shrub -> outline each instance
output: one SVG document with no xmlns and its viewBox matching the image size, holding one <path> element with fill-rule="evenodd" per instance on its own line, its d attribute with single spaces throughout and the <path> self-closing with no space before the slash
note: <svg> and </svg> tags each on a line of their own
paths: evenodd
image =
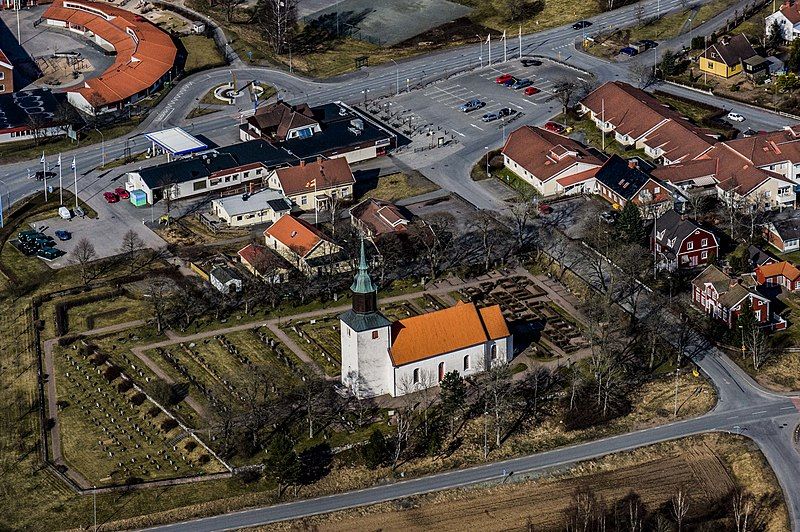
<svg viewBox="0 0 800 532">
<path fill-rule="evenodd" d="M 108 382 L 112 382 L 120 376 L 121 372 L 120 368 L 114 365 L 110 365 L 105 371 L 103 375 Z"/>
<path fill-rule="evenodd" d="M 133 384 L 131 380 L 125 379 L 120 382 L 117 386 L 117 391 L 120 393 L 124 393 L 133 388 Z"/>
<path fill-rule="evenodd" d="M 130 398 L 130 402 L 135 405 L 138 406 L 142 405 L 145 401 L 147 397 L 142 393 L 138 392 Z"/>
<path fill-rule="evenodd" d="M 165 432 L 168 432 L 178 426 L 178 422 L 171 418 L 170 418 L 163 420 L 160 426 L 161 430 Z"/>
<path fill-rule="evenodd" d="M 389 446 L 386 441 L 384 434 L 376 428 L 372 433 L 367 443 L 363 448 L 362 455 L 368 468 L 373 469 L 381 466 L 389 459 Z"/>
</svg>

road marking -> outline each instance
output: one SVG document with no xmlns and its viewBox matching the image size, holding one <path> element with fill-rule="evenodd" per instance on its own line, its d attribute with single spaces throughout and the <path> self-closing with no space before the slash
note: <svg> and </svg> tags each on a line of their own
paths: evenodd
<svg viewBox="0 0 800 532">
<path fill-rule="evenodd" d="M 470 124 L 470 126 L 471 126 L 482 131 L 484 131 L 484 129 L 474 124 Z"/>
<path fill-rule="evenodd" d="M 525 110 L 523 109 L 525 108 L 515 103 L 511 102 L 509 102 L 509 104 L 521 110 Z"/>
<path fill-rule="evenodd" d="M 796 410 L 796 407 L 792 406 L 788 407 L 783 407 L 780 409 L 781 411 L 788 410 Z"/>
<path fill-rule="evenodd" d="M 760 410 L 762 411 L 757 411 L 752 413 L 752 415 L 764 414 L 768 411 L 764 410 Z"/>
<path fill-rule="evenodd" d="M 537 106 L 538 104 L 532 101 L 528 100 L 522 100 L 523 102 L 528 104 L 530 105 Z"/>
<path fill-rule="evenodd" d="M 454 129 L 452 129 L 450 130 L 457 134 L 463 137 L 467 136 L 466 135 Z"/>
</svg>

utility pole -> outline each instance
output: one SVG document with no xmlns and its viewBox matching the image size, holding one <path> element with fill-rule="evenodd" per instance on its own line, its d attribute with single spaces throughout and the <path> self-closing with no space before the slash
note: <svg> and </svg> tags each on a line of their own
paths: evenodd
<svg viewBox="0 0 800 532">
<path fill-rule="evenodd" d="M 43 171 L 44 190 L 45 204 L 48 200 L 47 179 L 47 167 L 45 154 L 43 150 L 41 160 Z"/>
<path fill-rule="evenodd" d="M 601 99 L 601 116 L 602 126 L 601 130 L 602 134 L 602 151 L 606 150 L 605 149 L 605 131 L 606 125 L 604 117 L 604 99 L 605 98 Z"/>
<path fill-rule="evenodd" d="M 63 206 L 63 197 L 62 174 L 62 157 L 60 153 L 59 154 L 58 158 L 59 176 L 59 196 L 60 206 Z"/>
<path fill-rule="evenodd" d="M 18 43 L 22 47 L 21 40 L 20 21 L 19 12 L 21 5 L 21 1 L 23 0 L 17 0 L 15 1 L 16 13 L 17 31 Z"/>
<path fill-rule="evenodd" d="M 395 65 L 396 69 L 396 96 L 400 95 L 399 94 L 399 67 L 398 65 L 394 59 L 390 59 L 391 62 Z"/>
<path fill-rule="evenodd" d="M 74 175 L 74 188 L 75 204 L 75 208 L 77 209 L 79 205 L 78 204 L 78 199 L 77 176 L 77 172 L 76 159 L 77 158 L 73 157 L 72 166 L 71 164 Z"/>
<path fill-rule="evenodd" d="M 476 34 L 479 40 L 479 44 L 480 48 L 479 53 L 479 65 L 481 69 L 483 66 L 482 60 L 483 46 L 483 38 Z"/>
<path fill-rule="evenodd" d="M 484 414 L 484 460 L 485 462 L 488 456 L 488 452 L 487 423 L 488 413 L 485 409 Z"/>
<path fill-rule="evenodd" d="M 97 520 L 96 499 L 96 486 L 93 486 L 93 512 L 94 528 L 94 532 L 97 532 L 98 529 L 97 524 Z"/>
</svg>

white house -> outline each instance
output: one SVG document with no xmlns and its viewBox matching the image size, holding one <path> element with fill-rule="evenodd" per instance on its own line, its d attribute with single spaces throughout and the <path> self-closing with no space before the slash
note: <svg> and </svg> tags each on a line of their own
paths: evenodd
<svg viewBox="0 0 800 532">
<path fill-rule="evenodd" d="M 242 287 L 242 280 L 240 275 L 232 268 L 225 265 L 213 267 L 209 274 L 209 281 L 218 291 L 224 294 L 241 291 Z"/>
<path fill-rule="evenodd" d="M 780 27 L 782 39 L 785 41 L 791 41 L 800 36 L 800 10 L 796 2 L 787 0 L 780 6 L 779 10 L 770 15 L 765 18 L 766 32 L 766 36 L 771 36 L 776 22 Z"/>
<path fill-rule="evenodd" d="M 377 304 L 377 290 L 370 279 L 362 241 L 359 268 L 351 288 L 353 295 L 353 308 L 340 316 L 341 336 L 342 383 L 354 391 L 358 398 L 372 397 L 388 394 L 395 397 L 438 385 L 447 372 L 455 371 L 464 376 L 473 375 L 497 364 L 509 363 L 513 356 L 513 339 L 498 305 L 478 309 L 473 303 L 461 303 L 449 308 L 392 322 L 379 312 Z"/>
<path fill-rule="evenodd" d="M 291 211 L 291 204 L 280 191 L 269 189 L 263 189 L 255 192 L 234 195 L 212 200 L 211 213 L 227 223 L 231 227 L 241 227 L 264 223 L 273 222 Z"/>
</svg>

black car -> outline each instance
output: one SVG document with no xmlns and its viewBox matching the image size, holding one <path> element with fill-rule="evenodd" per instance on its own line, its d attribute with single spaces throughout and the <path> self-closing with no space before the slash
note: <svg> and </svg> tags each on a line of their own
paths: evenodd
<svg viewBox="0 0 800 532">
<path fill-rule="evenodd" d="M 572 28 L 577 30 L 578 29 L 583 29 L 592 26 L 592 22 L 583 20 L 580 20 L 573 24 Z"/>
<path fill-rule="evenodd" d="M 500 117 L 504 117 L 511 116 L 517 113 L 518 112 L 514 109 L 510 108 L 502 108 L 497 112 Z"/>
<path fill-rule="evenodd" d="M 542 61 L 534 59 L 523 58 L 522 60 L 521 58 L 521 63 L 523 67 L 537 66 L 541 66 L 542 65 Z"/>
<path fill-rule="evenodd" d="M 644 39 L 640 41 L 645 47 L 647 50 L 654 48 L 658 46 L 658 42 L 655 41 L 650 39 Z"/>
</svg>

